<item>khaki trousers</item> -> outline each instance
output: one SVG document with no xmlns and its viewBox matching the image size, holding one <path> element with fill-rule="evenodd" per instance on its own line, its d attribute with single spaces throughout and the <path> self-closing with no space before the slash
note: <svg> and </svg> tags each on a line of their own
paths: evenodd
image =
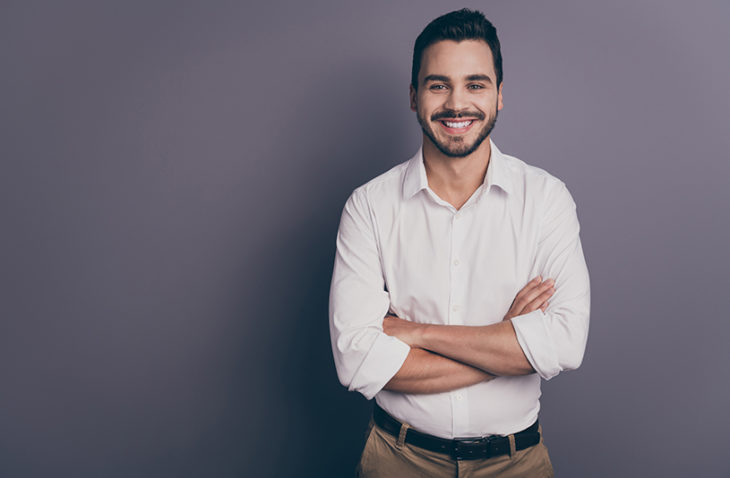
<svg viewBox="0 0 730 478">
<path fill-rule="evenodd" d="M 429 451 L 407 443 L 399 443 L 397 439 L 380 428 L 371 419 L 369 423 L 366 442 L 357 469 L 357 476 L 365 478 L 455 477 L 485 478 L 489 477 L 510 478 L 514 477 L 543 478 L 554 478 L 554 473 L 547 449 L 543 442 L 541 425 L 540 428 L 541 438 L 538 444 L 523 450 L 516 451 L 511 455 L 503 455 L 487 459 L 465 460 L 455 460 L 446 454 Z"/>
</svg>

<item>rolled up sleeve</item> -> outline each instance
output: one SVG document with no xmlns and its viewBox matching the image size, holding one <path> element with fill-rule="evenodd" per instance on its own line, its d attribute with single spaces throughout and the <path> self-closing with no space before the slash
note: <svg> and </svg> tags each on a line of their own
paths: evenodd
<svg viewBox="0 0 730 478">
<path fill-rule="evenodd" d="M 588 335 L 590 308 L 590 291 L 589 276 L 579 235 L 579 224 L 574 201 L 564 184 L 560 183 L 549 199 L 541 227 L 536 257 L 535 270 L 545 278 L 555 278 L 555 291 L 545 312 L 538 310 L 512 318 L 518 341 L 531 365 L 542 378 L 548 380 L 563 371 L 577 369 L 583 360 Z"/>
<path fill-rule="evenodd" d="M 349 198 L 343 210 L 337 236 L 335 261 L 330 291 L 329 310 L 330 333 L 335 364 L 339 381 L 351 391 L 358 391 L 368 399 L 373 398 L 398 371 L 408 355 L 410 348 L 405 342 L 385 334 L 382 327 L 383 319 L 390 307 L 390 298 L 385 286 L 379 252 L 371 214 L 362 189 L 357 189 Z"/>
</svg>

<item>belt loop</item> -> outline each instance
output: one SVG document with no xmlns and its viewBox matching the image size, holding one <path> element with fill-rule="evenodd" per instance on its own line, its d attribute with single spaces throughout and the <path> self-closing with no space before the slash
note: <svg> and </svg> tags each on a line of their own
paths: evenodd
<svg viewBox="0 0 730 478">
<path fill-rule="evenodd" d="M 509 453 L 510 457 L 513 457 L 516 452 L 516 449 L 515 438 L 514 434 L 510 434 L 508 437 L 509 443 Z"/>
<path fill-rule="evenodd" d="M 402 423 L 397 441 L 396 445 L 398 449 L 402 448 L 404 445 L 407 432 L 410 427 L 407 423 Z"/>
</svg>

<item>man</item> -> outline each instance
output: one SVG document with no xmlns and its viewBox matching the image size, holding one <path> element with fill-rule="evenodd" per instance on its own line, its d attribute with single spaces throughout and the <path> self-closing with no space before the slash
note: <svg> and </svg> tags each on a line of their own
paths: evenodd
<svg viewBox="0 0 730 478">
<path fill-rule="evenodd" d="M 416 38 L 409 103 L 423 129 L 423 144 L 412 158 L 356 189 L 346 203 L 340 223 L 330 297 L 330 329 L 335 362 L 340 382 L 377 402 L 358 469 L 360 476 L 406 477 L 411 476 L 553 476 L 553 471 L 538 421 L 540 381 L 579 366 L 583 358 L 589 322 L 589 279 L 581 245 L 575 204 L 563 182 L 543 170 L 501 152 L 489 137 L 502 106 L 502 60 L 495 28 L 480 12 L 463 9 L 437 18 Z"/>
</svg>

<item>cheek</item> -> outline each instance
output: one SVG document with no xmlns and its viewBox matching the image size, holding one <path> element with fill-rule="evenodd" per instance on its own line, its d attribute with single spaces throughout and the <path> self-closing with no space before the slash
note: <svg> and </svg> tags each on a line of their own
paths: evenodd
<svg viewBox="0 0 730 478">
<path fill-rule="evenodd" d="M 416 112 L 423 120 L 430 121 L 430 117 L 433 110 L 429 110 L 427 106 L 422 103 L 418 102 Z"/>
<path fill-rule="evenodd" d="M 439 108 L 442 102 L 440 99 L 429 95 L 423 95 L 417 98 L 419 108 L 422 112 L 431 114 Z"/>
</svg>

